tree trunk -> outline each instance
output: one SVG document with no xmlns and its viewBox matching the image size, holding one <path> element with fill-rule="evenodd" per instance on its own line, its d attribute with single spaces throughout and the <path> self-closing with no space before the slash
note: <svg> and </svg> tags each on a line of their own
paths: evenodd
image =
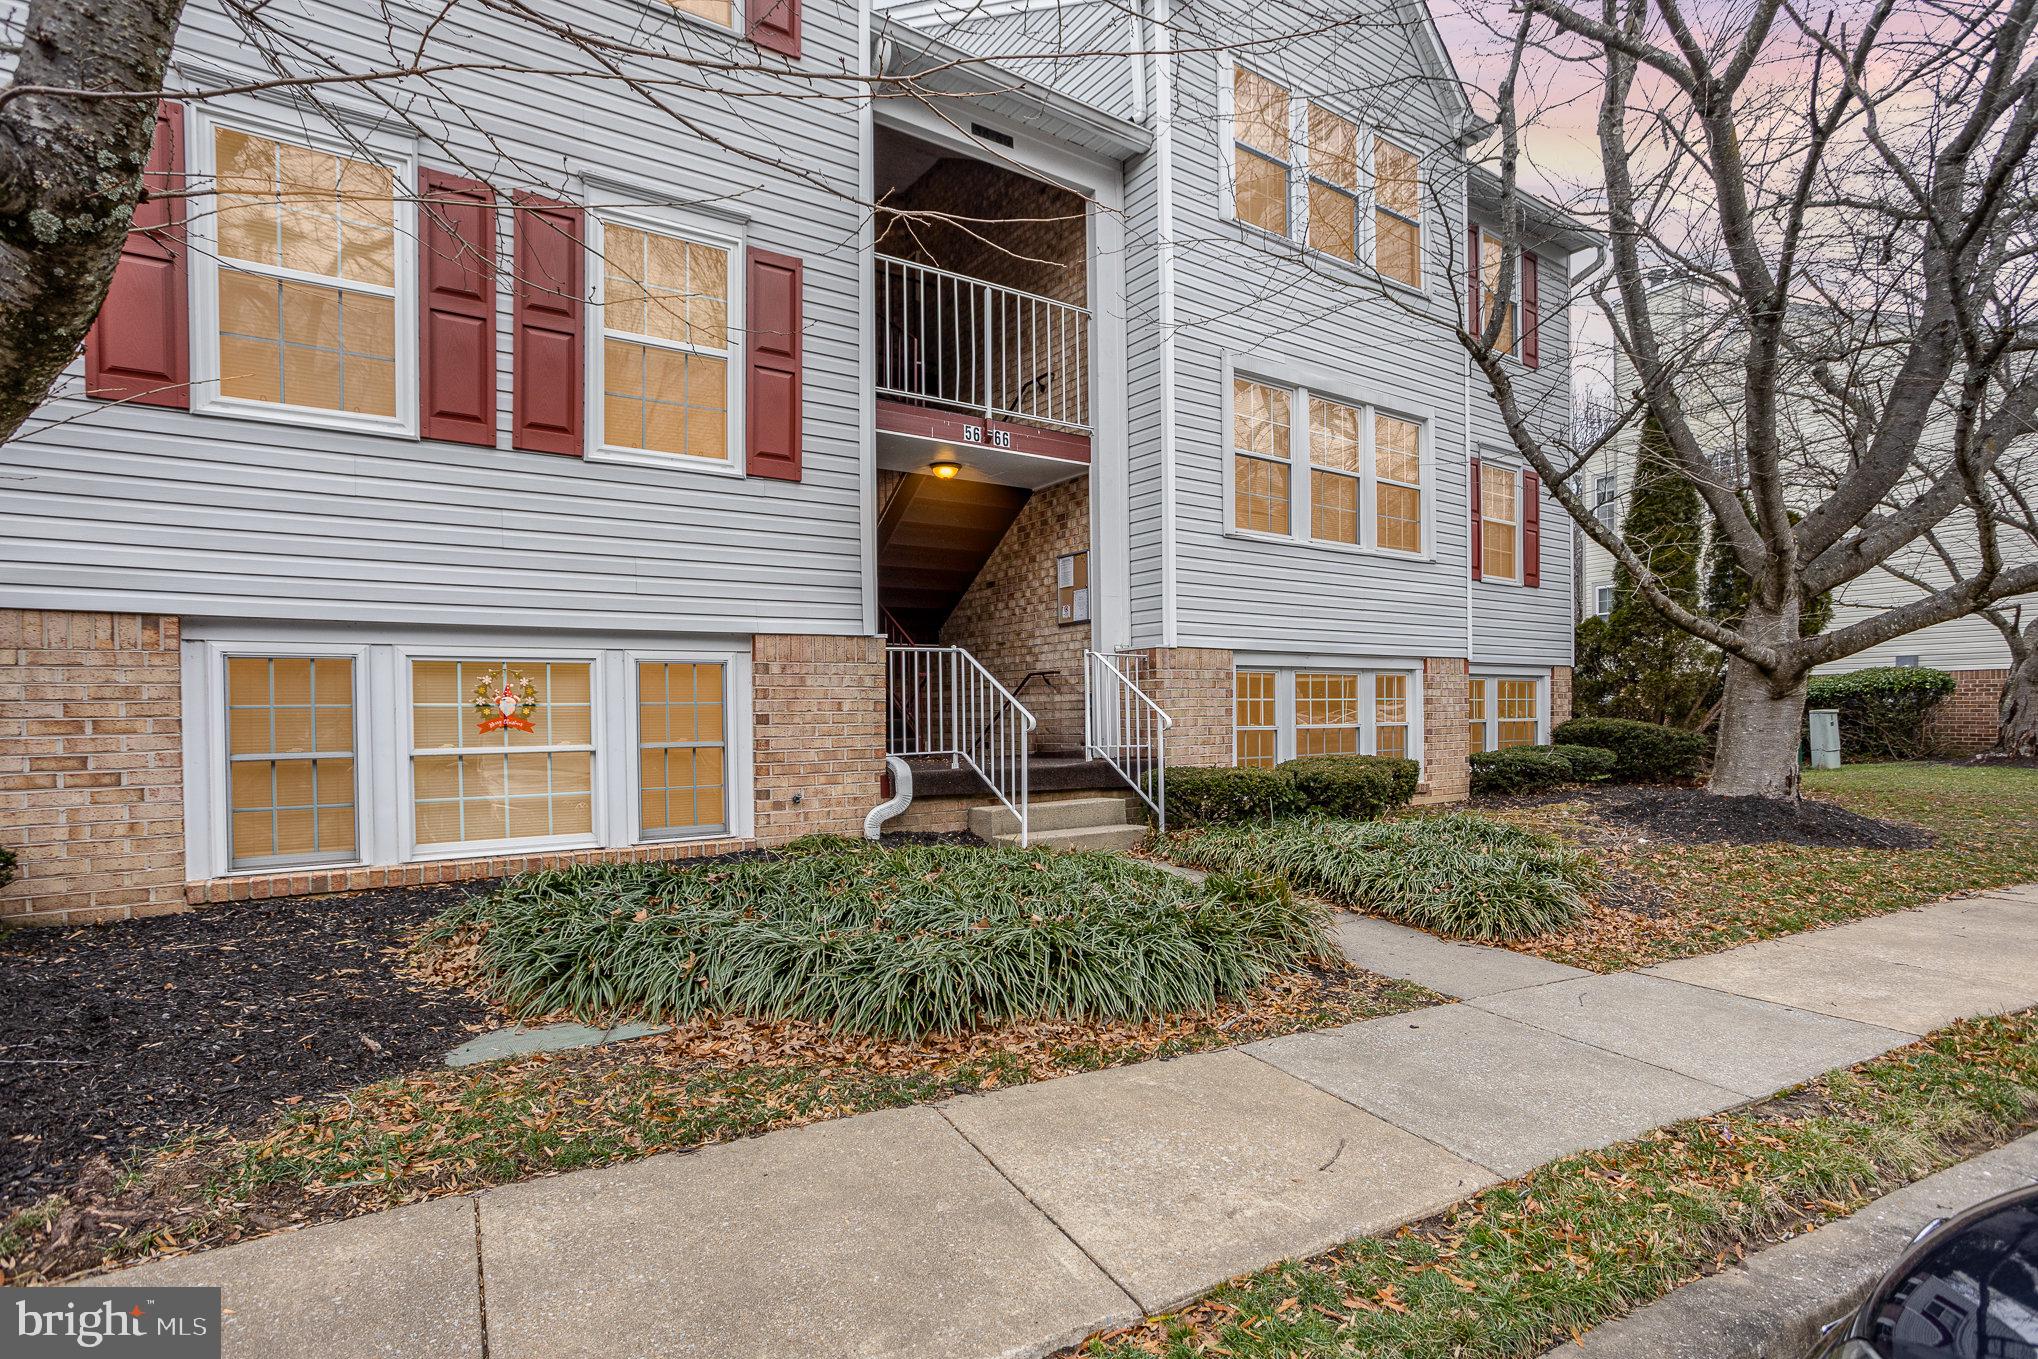
<svg viewBox="0 0 2038 1359">
<path fill-rule="evenodd" d="M 1999 709 L 1999 739 L 1993 754 L 2003 758 L 2038 758 L 2038 622 L 2034 622 L 2023 634 L 2012 634 L 2012 664 L 2007 675 Z"/>
<path fill-rule="evenodd" d="M 1800 675 L 1780 692 L 1775 679 L 1742 659 L 1730 656 L 1727 660 L 1725 689 L 1720 708 L 1718 748 L 1707 791 L 1722 796 L 1756 796 L 1795 802 L 1800 795 L 1800 753 L 1808 679 Z M 1740 631 L 1751 640 L 1779 642 L 1795 641 L 1799 621 L 1794 609 L 1764 616 L 1752 606 Z"/>
</svg>

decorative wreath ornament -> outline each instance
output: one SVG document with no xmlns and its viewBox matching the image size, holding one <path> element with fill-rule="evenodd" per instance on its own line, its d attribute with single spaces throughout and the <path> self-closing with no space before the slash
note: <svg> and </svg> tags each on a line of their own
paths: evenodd
<svg viewBox="0 0 2038 1359">
<path fill-rule="evenodd" d="M 536 683 L 521 672 L 512 674 L 499 686 L 489 678 L 478 681 L 474 691 L 474 708 L 482 719 L 477 729 L 483 734 L 507 728 L 529 733 L 533 731 L 532 718 L 541 705 Z"/>
</svg>

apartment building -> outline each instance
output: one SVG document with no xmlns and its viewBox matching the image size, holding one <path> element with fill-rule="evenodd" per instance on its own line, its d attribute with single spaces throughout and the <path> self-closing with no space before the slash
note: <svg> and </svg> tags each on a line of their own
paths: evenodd
<svg viewBox="0 0 2038 1359">
<path fill-rule="evenodd" d="M 451 74 L 458 106 L 359 87 L 223 96 L 161 108 L 146 202 L 104 314 L 65 388 L 0 456 L 0 824 L 22 859 L 0 917 L 72 923 L 177 909 L 194 902 L 455 880 L 591 859 L 686 857 L 864 827 L 895 755 L 912 759 L 916 801 L 892 827 L 953 828 L 987 805 L 1025 839 L 1048 801 L 1151 795 L 1158 768 L 1342 751 L 1419 758 L 1426 798 L 1463 797 L 1468 749 L 1537 741 L 1568 714 L 1574 551 L 1565 519 L 1515 457 L 1453 330 L 1467 310 L 1506 308 L 1511 367 L 1537 419 L 1569 424 L 1568 271 L 1590 234 L 1554 209 L 1534 211 L 1515 295 L 1499 297 L 1496 191 L 1463 157 L 1480 130 L 1421 6 L 1329 28 L 1277 5 L 1220 6 L 1193 19 L 1085 0 L 867 12 L 818 0 L 604 0 L 576 21 L 619 51 L 680 42 L 713 71 L 654 107 L 628 78 L 568 80 L 573 41 Z M 203 0 L 186 10 L 170 86 L 213 89 L 260 73 L 230 10 Z M 388 56 L 383 21 L 311 0 L 323 42 L 359 67 Z M 486 54 L 493 36 L 454 10 L 432 40 Z"/>
</svg>

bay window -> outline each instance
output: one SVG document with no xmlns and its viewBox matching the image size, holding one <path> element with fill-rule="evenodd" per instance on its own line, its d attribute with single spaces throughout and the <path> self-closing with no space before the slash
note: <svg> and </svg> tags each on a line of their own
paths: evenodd
<svg viewBox="0 0 2038 1359">
<path fill-rule="evenodd" d="M 1233 206 L 1236 219 L 1282 236 L 1289 235 L 1289 189 L 1291 169 L 1290 93 L 1286 87 L 1242 66 L 1234 67 L 1232 114 L 1234 146 Z"/>
<path fill-rule="evenodd" d="M 736 268 L 740 253 L 733 243 L 700 233 L 699 238 L 606 218 L 600 219 L 600 342 L 598 346 L 599 447 L 657 461 L 684 460 L 729 465 L 739 365 L 731 337 L 731 318 L 739 285 Z"/>
<path fill-rule="evenodd" d="M 198 215 L 199 249 L 192 252 L 200 322 L 193 344 L 198 408 L 246 412 L 310 413 L 332 423 L 407 429 L 413 422 L 409 369 L 415 286 L 410 260 L 406 176 L 391 165 L 222 122 L 204 120 L 196 169 L 211 168 L 213 212 Z"/>
</svg>

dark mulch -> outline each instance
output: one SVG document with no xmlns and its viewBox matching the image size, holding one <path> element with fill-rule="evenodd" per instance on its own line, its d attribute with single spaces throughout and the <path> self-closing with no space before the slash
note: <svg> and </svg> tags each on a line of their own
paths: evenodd
<svg viewBox="0 0 2038 1359">
<path fill-rule="evenodd" d="M 1601 819 L 1623 823 L 1658 838 L 1679 843 L 1788 844 L 1811 846 L 1902 850 L 1931 848 L 1936 842 L 1934 835 L 1915 826 L 1867 817 L 1828 802 L 1807 798 L 1794 805 L 1759 797 L 1720 797 L 1695 788 L 1608 790 L 1595 799 L 1594 812 Z"/>
<path fill-rule="evenodd" d="M 70 1185 L 89 1160 L 164 1143 L 194 1128 L 248 1125 L 284 1099 L 327 1094 L 430 1064 L 491 1021 L 485 1006 L 472 996 L 404 978 L 392 953 L 410 931 L 474 886 L 388 889 L 337 898 L 277 900 L 201 908 L 185 915 L 69 930 L 22 929 L 0 938 L 0 1214 Z"/>
</svg>

